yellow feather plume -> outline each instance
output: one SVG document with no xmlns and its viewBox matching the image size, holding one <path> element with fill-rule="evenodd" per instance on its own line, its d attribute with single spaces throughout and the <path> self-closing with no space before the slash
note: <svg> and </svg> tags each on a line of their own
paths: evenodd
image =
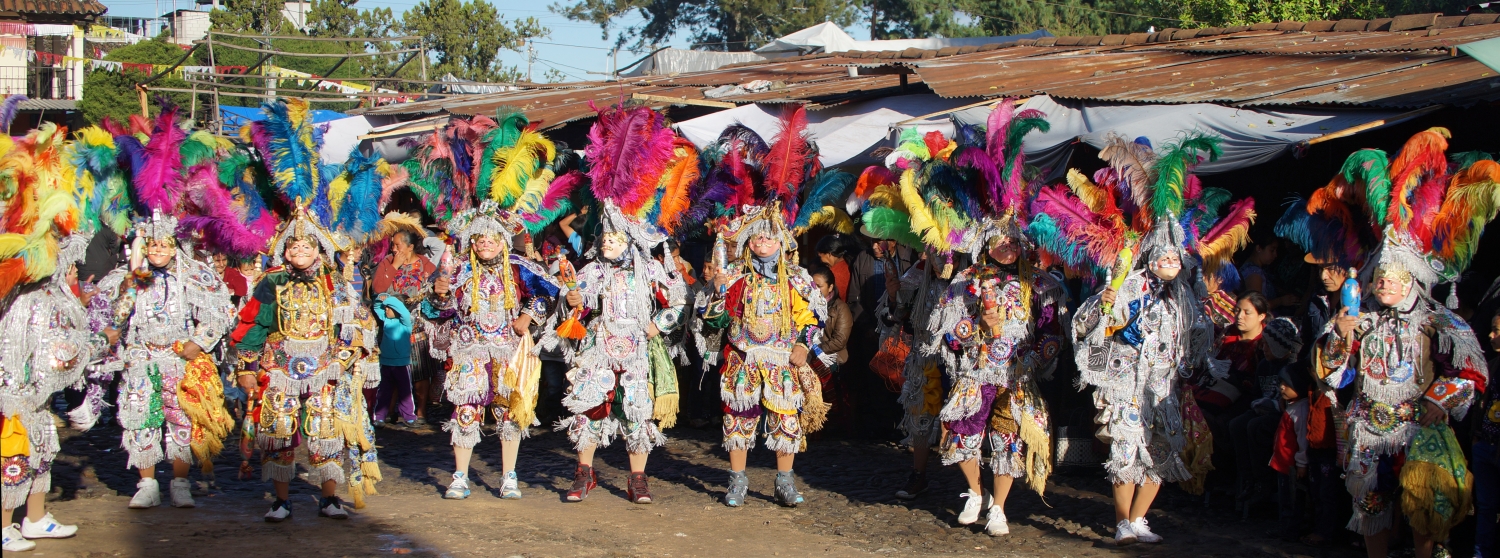
<svg viewBox="0 0 1500 558">
<path fill-rule="evenodd" d="M 556 149 L 554 143 L 538 132 L 527 130 L 522 132 L 516 143 L 511 147 L 497 150 L 494 156 L 494 163 L 499 170 L 495 172 L 490 191 L 490 197 L 499 202 L 503 209 L 511 209 L 523 193 L 526 185 L 538 170 L 556 157 Z"/>
<path fill-rule="evenodd" d="M 522 215 L 533 214 L 539 210 L 552 181 L 556 178 L 553 169 L 545 168 L 528 181 L 524 190 L 517 202 L 514 211 Z"/>
<path fill-rule="evenodd" d="M 1094 183 L 1085 175 L 1076 169 L 1069 169 L 1066 179 L 1073 193 L 1095 213 L 1102 212 L 1106 197 L 1105 193 L 1100 186 Z"/>
<path fill-rule="evenodd" d="M 347 193 L 351 186 L 350 177 L 350 173 L 346 172 L 341 172 L 328 184 L 329 191 L 328 195 L 330 207 L 332 214 L 336 216 L 340 214 L 342 206 L 347 198 Z"/>
<path fill-rule="evenodd" d="M 902 199 L 899 187 L 895 185 L 878 185 L 871 194 L 868 201 L 872 206 L 887 207 L 897 210 L 903 213 L 907 212 L 905 203 Z"/>
<path fill-rule="evenodd" d="M 911 169 L 906 169 L 901 176 L 899 184 L 901 198 L 907 207 L 910 218 L 912 232 L 920 236 L 927 245 L 942 251 L 947 251 L 951 249 L 947 233 L 939 221 L 935 219 L 931 210 L 923 200 L 915 184 L 915 171 Z"/>
<path fill-rule="evenodd" d="M 841 208 L 834 206 L 826 206 L 812 214 L 807 229 L 821 225 L 826 226 L 841 233 L 851 234 L 856 230 L 856 225 L 849 214 Z M 796 231 L 799 235 L 802 231 Z"/>
<path fill-rule="evenodd" d="M 1203 261 L 1203 270 L 1205 274 L 1215 273 L 1239 251 L 1249 244 L 1249 229 L 1257 214 L 1253 211 L 1249 211 L 1247 221 L 1241 225 L 1237 225 L 1212 241 L 1199 243 L 1199 253 Z"/>
</svg>

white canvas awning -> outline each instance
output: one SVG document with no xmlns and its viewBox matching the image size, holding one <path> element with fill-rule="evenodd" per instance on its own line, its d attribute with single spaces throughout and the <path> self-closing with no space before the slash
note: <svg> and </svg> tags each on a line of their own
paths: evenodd
<svg viewBox="0 0 1500 558">
<path fill-rule="evenodd" d="M 826 167 L 874 164 L 876 160 L 866 155 L 885 140 L 894 124 L 919 116 L 963 106 L 969 101 L 962 99 L 946 99 L 930 94 L 889 97 L 807 112 L 809 135 L 817 144 L 822 164 Z M 680 122 L 674 126 L 679 133 L 701 149 L 716 139 L 724 129 L 736 123 L 745 125 L 770 142 L 778 133 L 782 106 L 751 104 Z"/>
</svg>

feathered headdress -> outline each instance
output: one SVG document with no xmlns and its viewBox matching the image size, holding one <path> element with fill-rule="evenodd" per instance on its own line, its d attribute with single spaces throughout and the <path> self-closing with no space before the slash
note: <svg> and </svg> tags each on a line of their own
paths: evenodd
<svg viewBox="0 0 1500 558">
<path fill-rule="evenodd" d="M 45 123 L 31 131 L 0 159 L 0 254 L 0 303 L 8 306 L 15 287 L 51 277 L 63 264 L 80 260 L 88 239 L 83 235 L 72 237 L 80 225 L 76 182 L 63 155 L 64 130 L 51 123 Z"/>
<path fill-rule="evenodd" d="M 1374 189 L 1369 195 L 1371 212 L 1377 214 L 1376 224 L 1383 227 L 1382 242 L 1360 276 L 1367 281 L 1380 270 L 1403 272 L 1421 284 L 1424 291 L 1439 283 L 1456 281 L 1471 262 L 1484 228 L 1500 213 L 1500 165 L 1481 158 L 1470 159 L 1450 176 L 1448 162 L 1444 153 L 1450 133 L 1445 128 L 1433 128 L 1414 135 L 1391 162 L 1389 168 L 1389 200 L 1382 200 Z M 1456 307 L 1458 301 L 1450 289 L 1449 307 Z"/>
<path fill-rule="evenodd" d="M 310 116 L 307 102 L 298 98 L 268 101 L 261 106 L 266 120 L 254 122 L 242 130 L 242 137 L 248 134 L 270 176 L 273 189 L 289 209 L 272 242 L 272 259 L 280 265 L 288 241 L 294 238 L 307 239 L 318 245 L 325 258 L 332 258 L 334 254 L 350 248 L 348 239 L 335 234 L 335 201 L 341 210 L 349 192 L 335 200 L 330 196 L 330 184 L 324 181 L 318 155 L 322 137 Z M 371 195 L 379 197 L 378 189 Z"/>
<path fill-rule="evenodd" d="M 1276 234 L 1291 241 L 1308 253 L 1304 259 L 1309 263 L 1338 265 L 1342 267 L 1358 267 L 1379 241 L 1379 223 L 1383 222 L 1389 193 L 1388 162 L 1385 152 L 1375 149 L 1362 149 L 1350 155 L 1333 179 L 1306 199 L 1293 198 L 1275 227 Z"/>
</svg>

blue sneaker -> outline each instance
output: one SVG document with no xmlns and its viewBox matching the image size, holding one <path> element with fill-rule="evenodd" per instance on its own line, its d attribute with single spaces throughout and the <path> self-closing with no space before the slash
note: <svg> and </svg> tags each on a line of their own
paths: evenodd
<svg viewBox="0 0 1500 558">
<path fill-rule="evenodd" d="M 453 475 L 453 479 L 444 495 L 444 499 L 465 499 L 470 496 L 471 492 L 468 485 L 466 473 L 456 471 Z"/>
</svg>

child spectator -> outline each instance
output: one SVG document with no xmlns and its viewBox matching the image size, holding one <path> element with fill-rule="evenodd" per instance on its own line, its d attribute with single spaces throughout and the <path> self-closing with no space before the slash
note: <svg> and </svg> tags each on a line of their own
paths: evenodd
<svg viewBox="0 0 1500 558">
<path fill-rule="evenodd" d="M 1308 455 L 1309 449 L 1307 432 L 1309 408 L 1308 392 L 1312 381 L 1311 373 L 1300 365 L 1282 367 L 1280 378 L 1280 394 L 1284 407 L 1276 433 L 1270 465 L 1278 474 L 1278 497 L 1279 517 L 1282 524 L 1282 539 L 1288 541 L 1296 541 L 1300 533 L 1301 514 L 1297 501 L 1296 487 L 1299 480 L 1307 478 L 1309 461 Z"/>
<path fill-rule="evenodd" d="M 397 296 L 382 295 L 374 304 L 375 315 L 381 320 L 380 347 L 381 381 L 374 398 L 373 419 L 376 425 L 384 424 L 391 411 L 393 401 L 402 422 L 408 427 L 414 427 L 416 419 L 413 389 L 410 373 L 412 318 L 409 311 Z"/>
</svg>

